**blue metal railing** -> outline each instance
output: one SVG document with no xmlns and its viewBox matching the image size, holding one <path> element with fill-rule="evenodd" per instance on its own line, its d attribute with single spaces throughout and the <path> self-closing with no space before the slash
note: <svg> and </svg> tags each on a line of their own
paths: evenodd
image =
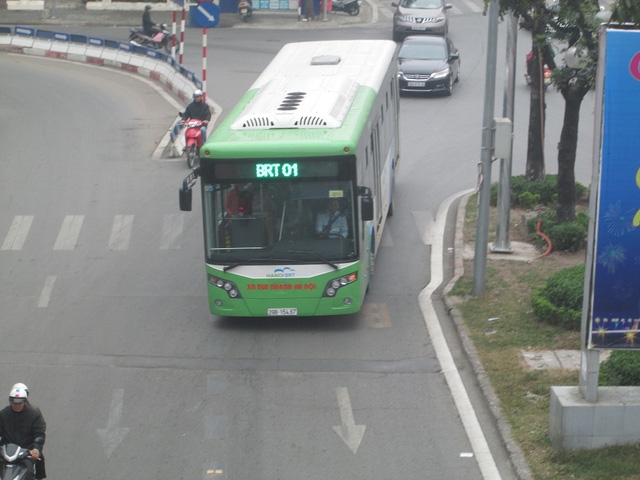
<svg viewBox="0 0 640 480">
<path fill-rule="evenodd" d="M 105 39 L 76 34 L 72 34 L 61 32 L 56 32 L 47 30 L 21 26 L 15 26 L 12 33 L 17 36 L 28 37 L 33 37 L 41 39 L 63 42 L 82 44 L 117 50 L 121 50 L 141 55 L 167 63 L 177 72 L 193 83 L 198 88 L 202 88 L 202 82 L 194 73 L 178 63 L 175 59 L 165 52 L 150 48 L 131 44 L 126 42 Z M 6 27 L 2 26 L 0 29 L 0 34 L 12 34 L 11 27 Z"/>
</svg>

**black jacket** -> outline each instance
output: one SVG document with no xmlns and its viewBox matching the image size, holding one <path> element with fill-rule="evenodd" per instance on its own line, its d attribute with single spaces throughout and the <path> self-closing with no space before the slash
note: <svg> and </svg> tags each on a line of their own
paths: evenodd
<svg viewBox="0 0 640 480">
<path fill-rule="evenodd" d="M 27 404 L 21 412 L 14 412 L 10 405 L 0 411 L 0 435 L 2 444 L 14 443 L 24 448 L 32 449 L 35 448 L 42 452 L 46 434 L 46 424 L 39 410 Z"/>
<path fill-rule="evenodd" d="M 143 14 L 142 20 L 142 24 L 143 30 L 146 35 L 151 36 L 155 31 L 155 23 L 151 20 L 150 13 L 149 11 L 145 11 Z"/>
<path fill-rule="evenodd" d="M 182 116 L 183 119 L 196 119 L 204 121 L 204 120 L 209 121 L 211 118 L 211 112 L 209 107 L 207 103 L 203 100 L 199 102 L 192 101 L 186 108 Z"/>
</svg>

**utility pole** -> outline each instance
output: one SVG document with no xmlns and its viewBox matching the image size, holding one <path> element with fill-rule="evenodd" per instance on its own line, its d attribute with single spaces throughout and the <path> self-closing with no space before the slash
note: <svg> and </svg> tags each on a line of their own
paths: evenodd
<svg viewBox="0 0 640 480">
<path fill-rule="evenodd" d="M 497 214 L 496 237 L 491 249 L 495 253 L 513 253 L 510 243 L 509 233 L 510 223 L 511 191 L 512 159 L 512 150 L 513 138 L 511 138 L 508 158 L 501 158 L 497 205 L 498 210 Z M 507 36 L 506 69 L 503 103 L 503 117 L 509 119 L 511 126 L 511 134 L 513 134 L 514 110 L 515 75 L 517 48 L 517 17 L 511 12 L 507 18 Z"/>
<path fill-rule="evenodd" d="M 489 19 L 484 107 L 480 169 L 481 167 L 478 213 L 474 262 L 474 274 L 472 294 L 476 296 L 484 294 L 486 281 L 486 269 L 487 259 L 491 177 L 491 166 L 493 154 L 493 125 L 495 94 L 498 26 L 498 0 L 490 0 L 488 14 Z"/>
</svg>

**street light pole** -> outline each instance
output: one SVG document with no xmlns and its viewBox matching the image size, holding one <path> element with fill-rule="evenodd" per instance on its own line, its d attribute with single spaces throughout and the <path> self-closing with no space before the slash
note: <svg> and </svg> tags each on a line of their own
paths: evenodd
<svg viewBox="0 0 640 480">
<path fill-rule="evenodd" d="M 512 157 L 512 148 L 510 148 L 508 158 L 500 158 L 499 185 L 498 189 L 497 210 L 496 237 L 491 249 L 495 253 L 513 253 L 510 242 L 509 233 L 510 224 Z M 503 103 L 503 117 L 510 119 L 513 134 L 514 112 L 515 74 L 517 50 L 517 17 L 511 12 L 507 18 L 507 36 L 506 69 Z M 511 147 L 513 142 L 511 137 Z"/>
<path fill-rule="evenodd" d="M 488 14 L 489 19 L 484 106 L 480 170 L 481 171 L 477 225 L 474 262 L 474 274 L 472 294 L 476 296 L 484 294 L 486 281 L 486 270 L 488 243 L 488 236 L 491 178 L 491 165 L 493 153 L 493 124 L 495 95 L 498 24 L 498 0 L 490 0 Z"/>
</svg>

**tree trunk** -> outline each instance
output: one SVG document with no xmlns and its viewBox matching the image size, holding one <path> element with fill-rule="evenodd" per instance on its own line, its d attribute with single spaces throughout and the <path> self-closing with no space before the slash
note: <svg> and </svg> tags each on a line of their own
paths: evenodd
<svg viewBox="0 0 640 480">
<path fill-rule="evenodd" d="M 575 82 L 562 87 L 561 92 L 565 100 L 565 109 L 561 134 L 558 146 L 558 180 L 557 184 L 558 194 L 557 219 L 559 223 L 572 222 L 575 218 L 576 193 L 575 188 L 575 166 L 578 136 L 579 115 L 581 103 L 589 89 L 581 79 L 577 78 Z"/>
<path fill-rule="evenodd" d="M 528 136 L 527 157 L 525 175 L 528 180 L 532 181 L 543 180 L 545 175 L 544 145 L 545 127 L 545 97 L 542 62 L 539 47 L 532 41 L 532 47 L 533 57 L 531 63 L 530 77 L 531 81 L 530 110 Z M 544 33 L 541 23 L 536 16 L 532 31 L 533 38 L 541 32 Z"/>
</svg>

